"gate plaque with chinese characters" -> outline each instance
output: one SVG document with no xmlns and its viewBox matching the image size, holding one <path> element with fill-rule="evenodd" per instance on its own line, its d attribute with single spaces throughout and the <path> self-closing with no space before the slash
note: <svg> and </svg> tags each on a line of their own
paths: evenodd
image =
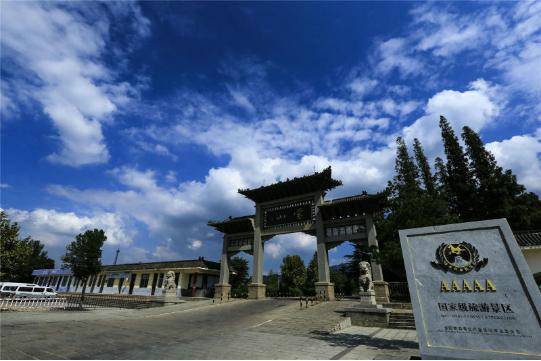
<svg viewBox="0 0 541 361">
<path fill-rule="evenodd" d="M 506 220 L 500 219 L 476 222 L 400 230 L 400 238 L 422 358 L 467 359 L 500 359 L 541 358 L 541 295 L 527 264 Z"/>
</svg>

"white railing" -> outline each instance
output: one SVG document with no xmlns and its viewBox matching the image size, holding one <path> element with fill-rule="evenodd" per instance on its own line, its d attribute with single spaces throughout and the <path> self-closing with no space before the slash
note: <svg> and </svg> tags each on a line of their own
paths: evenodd
<svg viewBox="0 0 541 361">
<path fill-rule="evenodd" d="M 65 309 L 67 306 L 67 302 L 66 298 L 2 298 L 0 301 L 0 310 L 10 310 L 33 309 L 44 308 L 48 309 L 55 308 L 60 308 Z"/>
</svg>

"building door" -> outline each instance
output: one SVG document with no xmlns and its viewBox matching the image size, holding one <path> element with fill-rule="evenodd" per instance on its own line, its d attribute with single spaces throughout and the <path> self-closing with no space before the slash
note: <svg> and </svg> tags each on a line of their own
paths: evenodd
<svg viewBox="0 0 541 361">
<path fill-rule="evenodd" d="M 130 295 L 134 292 L 133 291 L 136 279 L 136 274 L 131 274 L 131 276 L 129 288 L 129 293 Z"/>
<path fill-rule="evenodd" d="M 152 284 L 151 295 L 154 295 L 155 294 L 155 290 L 157 285 L 158 278 L 158 274 L 153 274 L 153 280 Z"/>
</svg>

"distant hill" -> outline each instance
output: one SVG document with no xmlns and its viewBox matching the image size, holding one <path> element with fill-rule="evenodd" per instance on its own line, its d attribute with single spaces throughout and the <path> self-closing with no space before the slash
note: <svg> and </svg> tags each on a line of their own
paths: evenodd
<svg viewBox="0 0 541 361">
<path fill-rule="evenodd" d="M 347 263 L 341 263 L 341 264 L 330 266 L 329 268 L 334 271 L 338 271 L 342 266 L 343 268 L 343 266 L 347 268 Z"/>
</svg>

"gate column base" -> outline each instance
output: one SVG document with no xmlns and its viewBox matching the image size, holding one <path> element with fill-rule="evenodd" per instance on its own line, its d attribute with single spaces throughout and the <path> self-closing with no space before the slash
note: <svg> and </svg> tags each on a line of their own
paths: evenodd
<svg viewBox="0 0 541 361">
<path fill-rule="evenodd" d="M 266 285 L 262 283 L 252 283 L 248 285 L 248 298 L 251 299 L 264 299 L 266 296 Z"/>
<path fill-rule="evenodd" d="M 220 299 L 224 301 L 228 300 L 230 297 L 231 289 L 231 285 L 229 284 L 217 284 L 213 287 L 215 287 L 214 299 Z"/>
<path fill-rule="evenodd" d="M 316 282 L 315 285 L 316 296 L 318 297 L 322 297 L 328 301 L 333 301 L 335 300 L 334 291 L 334 284 L 329 282 Z"/>
<path fill-rule="evenodd" d="M 389 303 L 389 289 L 388 282 L 382 281 L 373 281 L 373 287 L 375 292 L 376 302 L 378 304 L 382 304 Z"/>
</svg>

